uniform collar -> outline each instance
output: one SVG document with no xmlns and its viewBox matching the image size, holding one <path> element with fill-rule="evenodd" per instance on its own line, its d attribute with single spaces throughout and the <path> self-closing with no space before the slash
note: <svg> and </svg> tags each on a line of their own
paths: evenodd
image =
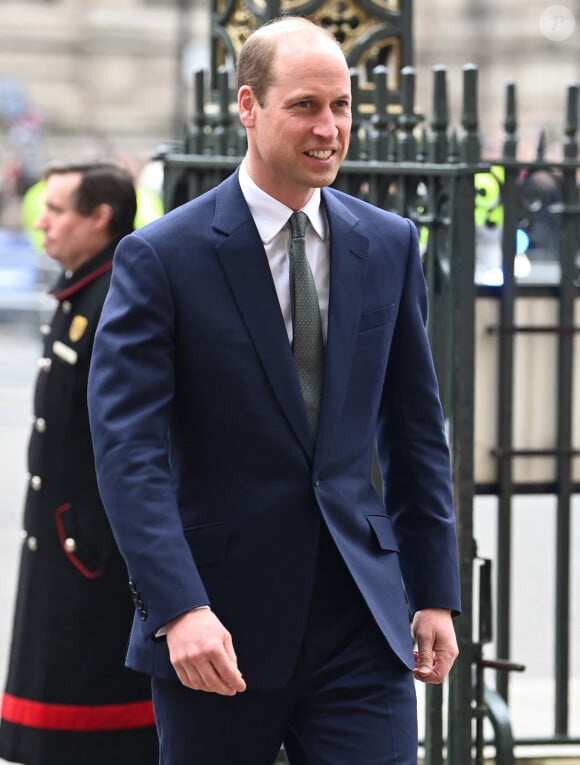
<svg viewBox="0 0 580 765">
<path fill-rule="evenodd" d="M 90 259 L 86 261 L 73 272 L 67 271 L 62 272 L 54 287 L 50 291 L 59 302 L 64 300 L 82 289 L 87 285 L 94 281 L 101 275 L 111 269 L 114 252 L 117 242 L 115 241 Z"/>
</svg>

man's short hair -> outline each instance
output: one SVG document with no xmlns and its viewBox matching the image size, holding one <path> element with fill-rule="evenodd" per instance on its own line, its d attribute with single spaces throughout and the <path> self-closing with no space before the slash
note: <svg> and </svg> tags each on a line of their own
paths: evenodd
<svg viewBox="0 0 580 765">
<path fill-rule="evenodd" d="M 114 239 L 119 239 L 133 231 L 137 205 L 135 186 L 133 178 L 129 170 L 119 163 L 109 160 L 58 162 L 48 164 L 42 176 L 45 180 L 56 174 L 80 173 L 81 181 L 72 199 L 79 214 L 89 216 L 99 204 L 108 204 L 113 211 L 108 230 Z"/>
<path fill-rule="evenodd" d="M 316 22 L 305 17 L 288 15 L 284 15 L 267 22 L 257 29 L 247 38 L 240 51 L 237 63 L 237 89 L 245 85 L 251 87 L 259 105 L 264 106 L 266 94 L 274 80 L 274 70 L 273 63 L 277 48 L 278 38 L 268 35 L 269 28 L 286 23 L 297 25 L 303 24 L 305 29 L 314 28 L 330 38 L 340 49 L 340 44 L 334 35 Z"/>
</svg>

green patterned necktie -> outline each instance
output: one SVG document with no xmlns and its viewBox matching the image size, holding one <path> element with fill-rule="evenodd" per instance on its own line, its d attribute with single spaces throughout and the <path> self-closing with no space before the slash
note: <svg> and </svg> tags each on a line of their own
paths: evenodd
<svg viewBox="0 0 580 765">
<path fill-rule="evenodd" d="M 296 212 L 290 217 L 291 237 L 289 248 L 290 264 L 290 289 L 293 329 L 293 354 L 312 432 L 315 436 L 317 432 L 324 366 L 324 347 L 320 312 L 315 282 L 306 256 L 305 239 L 305 232 L 308 219 L 305 212 Z"/>
</svg>

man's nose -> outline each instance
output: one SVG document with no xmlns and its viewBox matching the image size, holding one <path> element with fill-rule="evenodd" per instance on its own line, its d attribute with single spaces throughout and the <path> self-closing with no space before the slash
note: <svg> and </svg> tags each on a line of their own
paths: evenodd
<svg viewBox="0 0 580 765">
<path fill-rule="evenodd" d="M 336 125 L 335 116 L 333 110 L 329 107 L 320 112 L 319 117 L 316 122 L 315 131 L 318 134 L 325 137 L 334 139 L 338 133 L 338 129 Z"/>
<path fill-rule="evenodd" d="M 34 229 L 37 230 L 45 230 L 46 226 L 46 214 L 42 213 L 39 217 L 34 224 Z"/>
</svg>

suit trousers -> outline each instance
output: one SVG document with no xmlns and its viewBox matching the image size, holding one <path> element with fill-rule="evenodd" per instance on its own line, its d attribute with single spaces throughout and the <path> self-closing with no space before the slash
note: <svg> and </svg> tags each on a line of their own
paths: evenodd
<svg viewBox="0 0 580 765">
<path fill-rule="evenodd" d="M 393 653 L 376 625 L 328 532 L 322 529 L 317 574 L 301 654 L 294 674 L 287 686 L 270 691 L 247 691 L 230 697 L 190 690 L 175 682 L 153 678 L 152 684 L 154 705 L 160 743 L 160 765 L 272 765 L 283 741 L 290 765 L 417 765 L 417 714 L 415 690 L 412 674 Z"/>
</svg>

